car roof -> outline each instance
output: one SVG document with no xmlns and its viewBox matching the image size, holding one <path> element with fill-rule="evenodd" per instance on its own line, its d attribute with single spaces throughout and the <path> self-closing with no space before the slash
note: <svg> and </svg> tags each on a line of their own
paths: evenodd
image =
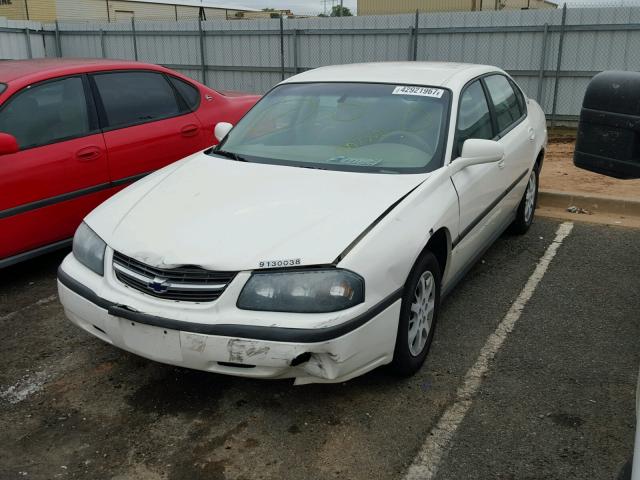
<svg viewBox="0 0 640 480">
<path fill-rule="evenodd" d="M 120 69 L 143 69 L 166 70 L 156 65 L 138 62 L 121 60 L 95 59 L 84 59 L 80 58 L 68 59 L 48 59 L 18 60 L 14 60 L 0 61 L 0 83 L 9 83 L 18 80 L 23 80 L 29 82 L 40 81 L 50 78 L 84 72 Z"/>
<path fill-rule="evenodd" d="M 281 83 L 318 82 L 353 82 L 419 85 L 454 88 L 457 86 L 461 87 L 470 80 L 482 74 L 494 72 L 504 72 L 500 69 L 493 66 L 461 63 L 439 62 L 379 62 L 377 63 L 368 63 L 341 65 L 322 67 L 302 73 L 287 79 Z"/>
</svg>

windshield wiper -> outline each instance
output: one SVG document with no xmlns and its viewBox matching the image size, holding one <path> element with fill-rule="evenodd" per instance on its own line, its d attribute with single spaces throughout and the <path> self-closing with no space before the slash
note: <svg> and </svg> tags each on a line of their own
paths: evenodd
<svg viewBox="0 0 640 480">
<path fill-rule="evenodd" d="M 219 149 L 214 149 L 212 153 L 218 155 L 237 161 L 245 162 L 249 161 L 245 158 L 235 153 Z"/>
</svg>

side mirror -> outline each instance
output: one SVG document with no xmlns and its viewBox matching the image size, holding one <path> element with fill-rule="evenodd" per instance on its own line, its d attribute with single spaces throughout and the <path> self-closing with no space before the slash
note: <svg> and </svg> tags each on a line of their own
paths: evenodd
<svg viewBox="0 0 640 480">
<path fill-rule="evenodd" d="M 470 166 L 475 165 L 498 162 L 504 158 L 504 147 L 499 143 L 493 140 L 477 139 L 469 139 L 464 142 L 462 150 L 461 156 L 453 161 L 450 165 L 453 174 Z"/>
<path fill-rule="evenodd" d="M 0 155 L 6 155 L 15 153 L 19 151 L 19 146 L 16 138 L 12 135 L 5 133 L 0 133 Z"/>
<path fill-rule="evenodd" d="M 233 125 L 229 123 L 225 122 L 220 122 L 216 124 L 214 131 L 214 135 L 218 142 L 222 141 L 227 135 L 233 127 Z"/>
<path fill-rule="evenodd" d="M 580 115 L 574 158 L 574 163 L 577 167 L 597 173 L 621 179 L 640 179 L 640 73 L 621 71 L 605 71 L 594 76 L 587 87 Z"/>
</svg>

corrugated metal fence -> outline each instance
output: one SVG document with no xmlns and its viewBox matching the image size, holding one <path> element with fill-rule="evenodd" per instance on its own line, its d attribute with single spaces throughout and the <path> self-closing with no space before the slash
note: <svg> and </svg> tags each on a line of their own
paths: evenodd
<svg viewBox="0 0 640 480">
<path fill-rule="evenodd" d="M 164 22 L 150 21 L 135 21 L 120 23 L 80 23 L 40 24 L 33 22 L 0 21 L 0 58 L 75 57 L 102 57 L 131 59 L 167 65 L 215 88 L 263 92 L 283 78 L 304 70 L 324 65 L 370 61 L 435 60 L 493 64 L 504 68 L 516 78 L 530 96 L 539 100 L 548 116 L 554 114 L 557 121 L 574 119 L 578 115 L 586 85 L 595 73 L 606 69 L 640 70 L 640 7 L 613 7 L 609 8 L 579 8 L 527 11 L 425 13 L 410 15 L 232 21 L 221 20 Z"/>
</svg>

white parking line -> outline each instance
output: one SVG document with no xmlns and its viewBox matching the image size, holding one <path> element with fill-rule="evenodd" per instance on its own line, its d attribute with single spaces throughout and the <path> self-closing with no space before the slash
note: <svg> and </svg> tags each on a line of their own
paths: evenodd
<svg viewBox="0 0 640 480">
<path fill-rule="evenodd" d="M 405 475 L 405 480 L 430 480 L 434 478 L 440 464 L 455 433 L 465 417 L 481 385 L 483 377 L 489 369 L 489 364 L 501 347 L 507 336 L 513 329 L 525 306 L 532 296 L 537 286 L 546 272 L 559 247 L 572 230 L 574 223 L 566 222 L 558 226 L 555 238 L 539 261 L 534 271 L 507 313 L 494 332 L 489 336 L 473 366 L 466 372 L 462 386 L 457 390 L 455 402 L 447 409 L 431 432 Z"/>
</svg>

